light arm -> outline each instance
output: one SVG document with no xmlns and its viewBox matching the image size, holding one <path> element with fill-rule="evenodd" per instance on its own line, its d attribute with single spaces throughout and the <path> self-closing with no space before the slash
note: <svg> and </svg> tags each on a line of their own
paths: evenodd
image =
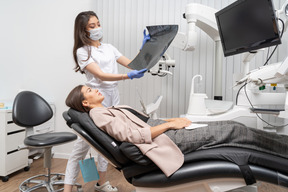
<svg viewBox="0 0 288 192">
<path fill-rule="evenodd" d="M 185 35 L 182 33 L 177 34 L 177 35 L 171 45 L 180 48 L 186 51 L 193 51 L 197 43 L 197 34 L 195 30 L 195 26 L 199 27 L 203 31 L 215 41 L 215 64 L 214 87 L 214 97 L 218 99 L 222 99 L 222 73 L 223 57 L 223 53 L 215 15 L 217 11 L 216 9 L 203 5 L 195 3 L 191 3 L 186 6 L 185 15 L 184 17 L 187 21 L 188 26 L 187 27 L 187 34 Z"/>
<path fill-rule="evenodd" d="M 217 10 L 207 6 L 195 3 L 191 3 L 186 6 L 184 17 L 187 21 L 188 27 L 187 25 L 187 30 L 186 34 L 179 32 L 178 33 L 174 39 L 172 43 L 172 46 L 179 48 L 186 51 L 194 51 L 195 47 L 197 43 L 197 34 L 195 26 L 199 27 L 202 30 L 208 35 L 215 41 L 219 41 L 220 39 L 219 35 L 216 21 L 215 16 L 215 14 Z"/>
</svg>

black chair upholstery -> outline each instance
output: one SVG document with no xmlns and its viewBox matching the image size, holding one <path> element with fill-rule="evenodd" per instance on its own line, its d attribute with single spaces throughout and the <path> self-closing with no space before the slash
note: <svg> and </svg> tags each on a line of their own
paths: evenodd
<svg viewBox="0 0 288 192">
<path fill-rule="evenodd" d="M 203 150 L 185 154 L 183 166 L 170 177 L 166 177 L 164 173 L 134 145 L 130 143 L 116 141 L 104 132 L 97 128 L 97 127 L 87 113 L 83 113 L 70 109 L 62 114 L 68 126 L 72 128 L 97 150 L 109 160 L 117 169 L 122 171 L 127 181 L 137 187 L 168 187 L 207 179 L 218 178 L 243 178 L 248 186 L 256 181 L 262 181 L 286 187 L 288 187 L 288 159 L 266 153 L 261 152 L 248 149 L 233 147 L 225 147 Z M 245 159 L 245 161 L 236 162 L 240 159 Z M 240 157 L 235 160 L 235 157 Z"/>
<path fill-rule="evenodd" d="M 46 187 L 47 191 L 57 191 L 62 189 L 58 187 L 59 189 L 52 187 L 57 185 L 63 188 L 64 181 L 60 179 L 65 175 L 59 173 L 55 174 L 50 174 L 51 162 L 51 155 L 52 157 L 51 149 L 53 146 L 63 144 L 77 139 L 77 136 L 75 134 L 68 132 L 54 132 L 50 133 L 45 133 L 41 134 L 31 135 L 25 138 L 24 143 L 27 147 L 38 148 L 44 148 L 44 167 L 48 169 L 48 175 L 38 175 L 30 178 L 21 183 L 19 187 L 20 191 L 29 191 L 44 187 Z M 19 93 L 16 97 L 14 101 L 12 112 L 13 122 L 19 126 L 28 128 L 32 128 L 36 126 L 46 122 L 52 118 L 53 112 L 50 106 L 42 97 L 35 93 L 30 91 L 24 91 Z M 48 180 L 35 180 L 39 177 L 44 177 Z"/>
<path fill-rule="evenodd" d="M 40 96 L 32 92 L 28 91 L 24 91 L 19 93 L 16 97 L 14 101 L 13 108 L 13 119 L 14 123 L 22 127 L 31 127 L 39 125 L 47 121 L 52 118 L 53 114 L 53 112 L 49 104 Z"/>
</svg>

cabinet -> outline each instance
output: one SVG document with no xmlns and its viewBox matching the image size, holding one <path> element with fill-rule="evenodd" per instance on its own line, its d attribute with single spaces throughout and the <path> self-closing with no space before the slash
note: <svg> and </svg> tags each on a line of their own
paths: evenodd
<svg viewBox="0 0 288 192">
<path fill-rule="evenodd" d="M 25 138 L 26 132 L 26 128 L 20 127 L 13 123 L 12 116 L 12 109 L 0 109 L 0 177 L 2 177 L 2 181 L 7 181 L 9 177 L 7 176 L 10 174 L 23 168 L 29 169 L 28 164 L 28 150 L 26 149 L 22 150 L 18 150 L 18 146 L 23 144 Z"/>
</svg>

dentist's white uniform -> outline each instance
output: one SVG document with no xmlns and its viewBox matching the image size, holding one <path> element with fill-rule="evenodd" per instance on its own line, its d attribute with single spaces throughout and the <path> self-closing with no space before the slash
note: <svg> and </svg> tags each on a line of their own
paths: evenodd
<svg viewBox="0 0 288 192">
<path fill-rule="evenodd" d="M 93 46 L 91 48 L 91 56 L 87 61 L 88 55 L 88 46 L 81 47 L 77 51 L 78 62 L 81 68 L 85 73 L 87 80 L 85 84 L 92 88 L 98 89 L 105 98 L 102 104 L 106 107 L 114 106 L 119 104 L 120 100 L 119 93 L 117 86 L 118 85 L 117 81 L 102 81 L 99 79 L 94 77 L 94 75 L 87 71 L 85 67 L 89 64 L 93 62 L 97 63 L 101 69 L 105 73 L 109 73 L 118 74 L 118 66 L 117 59 L 123 55 L 116 49 L 116 48 L 109 44 L 102 44 L 97 48 Z M 71 185 L 75 184 L 80 170 L 79 164 L 79 160 L 85 159 L 85 155 L 86 156 L 90 148 L 86 141 L 84 141 L 79 137 L 75 143 L 67 164 L 65 176 L 65 184 Z M 108 162 L 100 155 L 98 155 L 98 163 L 97 170 L 104 173 L 107 169 Z"/>
</svg>

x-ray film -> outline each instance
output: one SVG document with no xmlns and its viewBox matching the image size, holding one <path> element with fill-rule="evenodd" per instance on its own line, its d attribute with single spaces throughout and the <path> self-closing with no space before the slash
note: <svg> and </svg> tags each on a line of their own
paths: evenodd
<svg viewBox="0 0 288 192">
<path fill-rule="evenodd" d="M 141 50 L 131 63 L 128 66 L 133 69 L 138 70 L 140 70 L 146 68 L 149 70 L 151 68 L 159 61 L 173 40 L 177 33 L 178 29 L 178 25 L 159 25 L 155 26 L 148 26 L 146 27 L 150 35 L 150 39 L 146 42 Z"/>
</svg>

